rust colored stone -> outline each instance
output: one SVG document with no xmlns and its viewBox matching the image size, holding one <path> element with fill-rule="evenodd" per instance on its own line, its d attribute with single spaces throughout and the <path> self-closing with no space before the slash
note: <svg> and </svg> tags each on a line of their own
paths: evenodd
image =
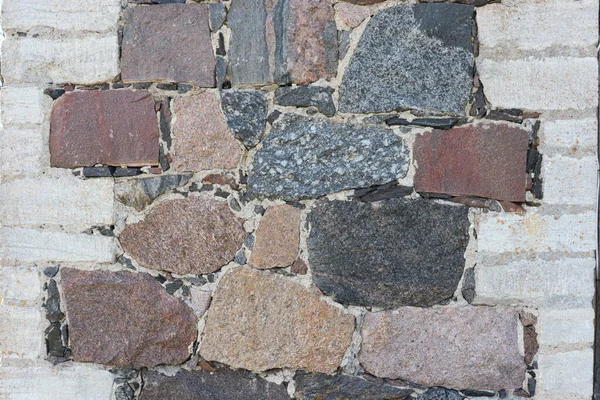
<svg viewBox="0 0 600 400">
<path fill-rule="evenodd" d="M 295 260 L 291 267 L 291 272 L 300 275 L 305 275 L 308 271 L 308 267 L 304 261 L 300 259 L 296 259 L 298 260 Z"/>
<path fill-rule="evenodd" d="M 416 137 L 414 152 L 417 168 L 414 182 L 416 192 L 440 193 L 458 196 L 474 196 L 514 202 L 525 202 L 526 182 L 526 165 L 528 142 L 528 132 L 512 125 L 487 123 L 463 126 L 446 131 L 435 130 Z"/>
<path fill-rule="evenodd" d="M 178 274 L 205 274 L 215 272 L 232 260 L 246 237 L 242 220 L 235 216 L 226 203 L 200 197 L 188 197 L 187 199 L 166 201 L 154 207 L 144 221 L 127 226 L 120 236 L 120 241 L 125 251 L 143 266 L 151 269 L 168 271 Z"/>
<path fill-rule="evenodd" d="M 69 336 L 74 360 L 78 362 L 90 362 L 126 368 L 151 367 L 161 364 L 177 365 L 186 361 L 190 354 L 189 347 L 197 338 L 197 320 L 192 309 L 182 301 L 168 294 L 153 276 L 144 273 L 96 271 L 82 271 L 64 267 L 61 271 L 63 295 L 65 299 L 69 325 Z"/>
<path fill-rule="evenodd" d="M 234 177 L 230 174 L 210 174 L 201 179 L 203 184 L 215 185 L 228 186 L 234 190 L 238 190 L 239 186 L 236 181 Z"/>
<path fill-rule="evenodd" d="M 63 168 L 90 167 L 99 164 L 118 166 L 134 166 L 157 165 L 159 153 L 159 129 L 151 93 L 145 90 L 135 91 L 126 90 L 112 91 L 99 91 L 70 92 L 63 95 L 55 101 L 51 114 L 50 131 L 50 144 L 51 166 Z"/>
<path fill-rule="evenodd" d="M 519 214 L 525 214 L 525 210 L 521 205 L 506 201 L 502 201 L 501 200 L 500 205 L 505 212 L 511 212 Z"/>
<path fill-rule="evenodd" d="M 301 369 L 314 372 L 332 373 L 337 369 L 352 338 L 354 327 L 354 317 L 340 309 L 321 300 L 320 294 L 315 290 L 311 290 L 289 278 L 266 271 L 257 271 L 244 266 L 225 275 L 220 282 L 208 311 L 200 351 L 200 356 L 209 361 L 217 361 L 235 368 L 242 368 L 255 371 L 263 371 L 276 368 L 286 368 Z"/>
<path fill-rule="evenodd" d="M 124 16 L 125 24 L 123 38 L 121 64 L 123 82 L 148 82 L 157 81 L 194 83 L 201 87 L 216 87 L 215 74 L 216 63 L 212 48 L 207 4 L 166 4 L 160 5 L 133 7 L 126 9 Z"/>
<path fill-rule="evenodd" d="M 216 169 L 235 169 L 243 152 L 240 146 L 231 133 L 220 107 L 220 101 L 214 93 L 205 92 L 200 95 L 172 100 L 175 117 L 172 130 L 173 142 L 173 166 L 179 171 L 196 171 Z"/>
<path fill-rule="evenodd" d="M 297 256 L 299 247 L 300 223 L 300 210 L 290 205 L 277 205 L 267 209 L 261 221 L 256 234 L 256 241 L 251 254 L 249 261 L 250 266 L 260 269 L 265 269 L 279 267 L 285 267 L 293 263 Z"/>
</svg>

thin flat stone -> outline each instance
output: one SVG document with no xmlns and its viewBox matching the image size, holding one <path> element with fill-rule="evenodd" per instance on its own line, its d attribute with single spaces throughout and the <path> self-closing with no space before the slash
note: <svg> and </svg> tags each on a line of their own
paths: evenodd
<svg viewBox="0 0 600 400">
<path fill-rule="evenodd" d="M 151 367 L 161 364 L 177 365 L 183 363 L 190 355 L 189 347 L 197 338 L 197 320 L 192 309 L 181 300 L 169 295 L 151 275 L 142 273 L 97 271 L 84 271 L 68 268 L 61 268 L 61 281 L 68 317 L 69 341 L 73 354 L 73 359 L 78 362 L 91 362 L 120 367 Z"/>
<path fill-rule="evenodd" d="M 124 82 L 145 82 L 160 81 L 193 83 L 201 87 L 215 87 L 215 58 L 213 53 L 209 23 L 208 4 L 167 4 L 142 7 L 129 7 L 124 12 L 124 27 L 121 62 L 121 74 Z"/>
<path fill-rule="evenodd" d="M 414 180 L 415 190 L 419 192 L 448 194 L 458 196 L 475 196 L 513 202 L 524 202 L 526 196 L 527 176 L 526 172 L 527 166 L 528 132 L 515 125 L 495 123 L 485 123 L 458 127 L 447 131 L 435 130 L 417 136 L 414 147 L 414 157 L 418 166 Z"/>
<path fill-rule="evenodd" d="M 473 77 L 473 58 L 472 31 L 474 10 L 472 6 L 453 4 L 416 4 L 412 5 L 398 5 L 381 11 L 370 20 L 344 75 L 340 89 L 339 111 L 353 113 L 387 112 L 395 110 L 415 109 L 427 112 L 465 115 L 465 110 L 472 87 Z"/>
<path fill-rule="evenodd" d="M 180 175 L 164 175 L 156 177 L 151 177 L 117 182 L 114 187 L 115 199 L 126 205 L 134 208 L 138 211 L 142 211 L 147 206 L 153 202 L 157 197 L 171 190 L 184 185 L 188 183 L 192 176 L 191 174 L 182 174 Z"/>
<path fill-rule="evenodd" d="M 520 350 L 518 330 L 522 329 L 516 311 L 498 307 L 450 307 L 431 309 L 404 307 L 397 310 L 366 314 L 362 331 L 362 344 L 359 356 L 360 363 L 369 373 L 386 378 L 407 380 L 425 386 L 441 386 L 454 389 L 495 390 L 520 388 L 525 378 L 526 366 Z"/>
<path fill-rule="evenodd" d="M 284 115 L 274 122 L 272 131 L 263 142 L 263 147 L 255 154 L 248 182 L 250 196 L 258 197 L 279 198 L 286 200 L 312 198 L 346 189 L 366 187 L 390 182 L 406 176 L 409 165 L 409 151 L 404 141 L 391 130 L 384 127 L 369 125 L 339 124 L 324 119 L 310 118 L 293 115 Z"/>
<path fill-rule="evenodd" d="M 336 111 L 332 96 L 334 89 L 329 87 L 311 86 L 299 86 L 295 87 L 282 87 L 276 90 L 275 94 L 274 103 L 285 106 L 304 107 L 314 106 L 323 114 L 330 117 L 334 115 Z"/>
<path fill-rule="evenodd" d="M 205 274 L 215 272 L 232 260 L 246 237 L 241 220 L 233 214 L 225 202 L 193 196 L 186 199 L 166 201 L 153 208 L 144 221 L 126 226 L 119 239 L 125 251 L 143 266 L 151 269 L 168 271 L 180 274 Z"/>
<path fill-rule="evenodd" d="M 230 272 L 221 279 L 208 312 L 199 355 L 209 361 L 217 361 L 235 368 L 242 368 L 254 371 L 264 371 L 276 368 L 288 368 L 332 374 L 339 366 L 352 338 L 354 327 L 354 317 L 338 308 L 323 301 L 318 293 L 289 278 L 266 271 L 259 271 L 244 267 Z"/>
<path fill-rule="evenodd" d="M 68 168 L 83 167 L 92 167 L 98 164 L 117 166 L 125 165 L 132 166 L 158 165 L 159 147 L 159 132 L 152 94 L 145 90 L 135 91 L 125 90 L 111 91 L 98 90 L 66 93 L 54 102 L 50 125 L 50 163 L 52 167 Z"/>
<path fill-rule="evenodd" d="M 248 148 L 256 146 L 259 142 L 264 132 L 266 126 L 267 112 L 267 101 L 264 92 L 254 91 L 225 90 L 221 92 L 221 99 L 223 112 L 226 116 L 229 127 L 234 136 L 244 144 Z"/>
<path fill-rule="evenodd" d="M 465 264 L 464 254 L 469 240 L 468 230 L 469 224 L 467 207 L 441 204 L 421 199 L 403 199 L 396 198 L 375 203 L 319 200 L 307 217 L 311 227 L 307 243 L 309 263 L 315 284 L 326 294 L 343 304 L 371 307 L 394 308 L 407 305 L 427 307 L 444 301 L 452 297 L 462 276 Z"/>
</svg>

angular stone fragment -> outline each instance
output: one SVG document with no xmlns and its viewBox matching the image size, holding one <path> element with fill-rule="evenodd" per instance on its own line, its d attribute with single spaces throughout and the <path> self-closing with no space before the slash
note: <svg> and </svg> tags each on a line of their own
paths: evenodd
<svg viewBox="0 0 600 400">
<path fill-rule="evenodd" d="M 114 188 L 115 198 L 120 202 L 126 205 L 134 208 L 138 211 L 141 211 L 158 197 L 168 191 L 187 184 L 192 176 L 191 174 L 184 174 L 180 175 L 167 175 L 123 181 L 116 183 Z"/>
<path fill-rule="evenodd" d="M 197 339 L 197 321 L 193 311 L 180 300 L 167 294 L 158 281 L 148 274 L 124 272 L 86 271 L 65 268 L 61 270 L 62 284 L 69 324 L 69 336 L 74 360 L 80 362 L 91 362 L 121 367 L 150 367 L 162 364 L 181 364 L 190 356 L 188 347 Z"/>
<path fill-rule="evenodd" d="M 250 195 L 257 197 L 281 198 L 287 200 L 312 198 L 346 189 L 365 187 L 387 183 L 407 176 L 409 151 L 403 140 L 388 129 L 369 125 L 338 124 L 322 119 L 301 117 L 296 115 L 285 115 L 273 123 L 273 129 L 263 143 L 263 148 L 256 153 L 248 180 Z"/>
<path fill-rule="evenodd" d="M 417 164 L 417 170 L 414 180 L 415 190 L 419 192 L 448 194 L 458 196 L 475 196 L 515 202 L 524 202 L 526 190 L 526 166 L 528 143 L 528 132 L 518 127 L 505 124 L 477 124 L 455 128 L 447 131 L 435 130 L 417 136 L 414 147 L 414 157 Z"/>
<path fill-rule="evenodd" d="M 159 133 L 157 120 L 151 93 L 147 91 L 117 90 L 119 91 L 88 91 L 67 93 L 54 102 L 50 125 L 50 142 L 51 166 L 65 168 L 92 166 L 96 164 L 104 164 L 118 166 L 133 166 L 157 165 L 159 152 Z"/>
<path fill-rule="evenodd" d="M 524 380 L 526 367 L 520 351 L 518 329 L 522 329 L 516 312 L 511 309 L 478 307 L 424 309 L 405 307 L 398 310 L 366 314 L 362 333 L 362 345 L 359 357 L 361 364 L 368 372 L 377 376 L 394 379 L 401 378 L 426 386 L 442 386 L 455 389 L 494 390 L 520 388 Z"/>
<path fill-rule="evenodd" d="M 462 206 L 444 205 L 425 200 L 396 198 L 376 203 L 337 201 L 319 201 L 307 217 L 311 227 L 308 243 L 309 262 L 315 284 L 325 293 L 341 303 L 362 306 L 392 308 L 407 305 L 427 307 L 441 302 L 453 296 L 462 275 L 465 263 L 464 256 L 468 241 L 468 209 Z"/>
<path fill-rule="evenodd" d="M 290 205 L 279 205 L 268 208 L 260 222 L 256 235 L 256 241 L 249 260 L 249 264 L 255 268 L 263 269 L 279 267 L 286 267 L 294 262 L 298 253 L 300 237 L 300 210 Z"/>
<path fill-rule="evenodd" d="M 334 6 L 336 17 L 348 26 L 353 29 L 360 25 L 366 18 L 372 16 L 386 6 L 374 3 L 361 5 L 350 2 L 339 2 Z"/>
<path fill-rule="evenodd" d="M 329 375 L 316 373 L 310 374 L 298 370 L 294 378 L 296 386 L 295 398 L 302 400 L 326 400 L 345 399 L 368 400 L 382 400 L 395 399 L 399 400 L 407 398 L 413 391 L 409 389 L 396 387 L 388 384 L 372 382 L 361 377 L 342 375 Z"/>
<path fill-rule="evenodd" d="M 286 106 L 307 107 L 314 106 L 322 113 L 327 116 L 333 116 L 336 111 L 332 96 L 334 89 L 329 87 L 311 86 L 300 86 L 296 87 L 282 87 L 276 90 L 274 100 L 275 104 Z"/>
<path fill-rule="evenodd" d="M 153 81 L 190 82 L 202 87 L 215 87 L 215 59 L 212 48 L 209 24 L 208 4 L 167 4 L 148 7 L 131 7 L 126 9 L 124 16 L 125 23 L 122 48 L 121 69 L 123 82 L 146 82 Z"/>
<path fill-rule="evenodd" d="M 172 131 L 173 139 L 173 164 L 178 171 L 195 171 L 217 169 L 234 169 L 242 156 L 242 150 L 229 130 L 216 95 L 208 91 L 196 96 L 173 99 L 173 108 L 175 115 Z"/>
<path fill-rule="evenodd" d="M 371 5 L 383 2 L 384 0 L 341 0 L 352 4 L 361 5 Z"/>
<path fill-rule="evenodd" d="M 264 93 L 259 91 L 248 91 L 226 90 L 221 92 L 221 98 L 223 111 L 227 119 L 229 128 L 237 139 L 241 140 L 244 145 L 248 148 L 256 146 L 259 142 L 265 129 L 267 115 L 267 101 Z"/>
<path fill-rule="evenodd" d="M 230 65 L 233 85 L 277 83 L 281 84 L 294 83 L 305 85 L 321 79 L 327 79 L 335 76 L 337 69 L 337 33 L 332 5 L 328 1 L 314 0 L 283 0 L 278 2 L 261 0 L 233 0 L 227 19 L 231 32 Z"/>
<path fill-rule="evenodd" d="M 322 301 L 319 294 L 288 278 L 263 271 L 242 268 L 231 272 L 223 277 L 215 293 L 208 314 L 199 354 L 205 359 L 224 363 L 234 368 L 242 368 L 255 371 L 263 371 L 276 368 L 290 368 L 332 374 L 338 367 L 351 340 L 354 328 L 354 318 L 340 309 Z"/>
<path fill-rule="evenodd" d="M 414 109 L 436 113 L 446 113 L 464 115 L 468 98 L 471 93 L 473 77 L 473 49 L 472 42 L 473 6 L 451 4 L 417 4 L 413 5 L 399 5 L 381 11 L 371 19 L 345 72 L 340 90 L 340 111 L 357 113 L 384 112 L 401 109 Z"/>
<path fill-rule="evenodd" d="M 226 203 L 199 197 L 190 197 L 186 199 L 166 201 L 153 208 L 144 221 L 127 226 L 120 236 L 120 241 L 125 251 L 141 264 L 148 268 L 173 272 L 179 274 L 203 274 L 215 272 L 234 258 L 236 252 L 241 246 L 246 236 L 241 220 L 232 213 Z"/>
<path fill-rule="evenodd" d="M 436 388 L 432 388 L 428 390 L 417 398 L 419 400 L 462 400 L 465 398 L 456 391 L 438 387 Z"/>
<path fill-rule="evenodd" d="M 144 386 L 139 400 L 163 400 L 172 398 L 175 393 L 178 400 L 261 400 L 265 399 L 274 400 L 285 400 L 289 399 L 285 386 L 275 384 L 240 370 L 219 369 L 214 372 L 200 370 L 192 371 L 181 369 L 173 376 L 166 376 L 154 371 L 143 371 Z"/>
<path fill-rule="evenodd" d="M 209 3 L 209 19 L 211 30 L 214 32 L 220 29 L 224 22 L 226 18 L 227 11 L 225 5 L 219 2 L 220 3 Z"/>
</svg>

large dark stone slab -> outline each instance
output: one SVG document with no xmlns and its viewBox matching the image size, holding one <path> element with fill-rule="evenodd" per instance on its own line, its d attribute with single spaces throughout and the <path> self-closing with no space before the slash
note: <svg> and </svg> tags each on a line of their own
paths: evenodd
<svg viewBox="0 0 600 400">
<path fill-rule="evenodd" d="M 403 109 L 415 109 L 437 113 L 464 115 L 468 98 L 471 93 L 473 77 L 473 57 L 472 34 L 474 9 L 471 5 L 441 4 L 400 5 L 381 11 L 371 19 L 345 72 L 340 90 L 340 111 L 361 113 L 382 112 Z"/>
<path fill-rule="evenodd" d="M 468 209 L 462 206 L 446 205 L 420 199 L 400 199 L 396 198 L 376 203 L 337 201 L 319 201 L 309 215 L 308 220 L 312 226 L 308 240 L 309 260 L 315 284 L 326 294 L 343 304 L 391 308 L 409 305 L 427 307 L 451 298 L 457 287 L 464 269 L 464 255 L 468 241 Z"/>
<path fill-rule="evenodd" d="M 189 371 L 182 369 L 173 376 L 166 376 L 154 371 L 143 371 L 144 386 L 140 396 L 140 400 L 166 400 L 170 399 L 185 400 L 285 400 L 289 399 L 285 386 L 275 384 L 240 370 L 234 371 L 226 369 L 219 369 L 214 372 L 201 370 Z"/>
<path fill-rule="evenodd" d="M 290 106 L 305 107 L 314 106 L 322 113 L 327 116 L 333 116 L 336 111 L 332 96 L 334 88 L 315 86 L 298 86 L 296 87 L 282 87 L 276 90 L 275 94 L 274 103 L 285 106 Z"/>
<path fill-rule="evenodd" d="M 385 383 L 378 383 L 369 381 L 361 377 L 342 375 L 329 375 L 317 373 L 308 373 L 300 371 L 295 374 L 295 381 L 296 387 L 295 398 L 302 400 L 333 400 L 344 399 L 367 400 L 383 400 L 394 399 L 398 400 L 405 399 L 413 392 L 409 389 L 396 387 Z"/>
<path fill-rule="evenodd" d="M 276 121 L 271 132 L 263 143 L 263 147 L 255 154 L 248 182 L 250 195 L 254 197 L 280 198 L 288 200 L 313 198 L 347 189 L 373 186 L 387 183 L 406 176 L 409 165 L 409 151 L 404 141 L 391 130 L 384 127 L 369 125 L 339 124 L 323 119 L 302 117 L 295 115 L 285 115 Z"/>
<path fill-rule="evenodd" d="M 226 116 L 229 128 L 237 139 L 241 140 L 244 145 L 248 148 L 256 146 L 259 142 L 265 129 L 267 116 L 267 101 L 264 92 L 256 91 L 249 91 L 227 90 L 221 92 L 221 100 L 223 112 Z"/>
</svg>

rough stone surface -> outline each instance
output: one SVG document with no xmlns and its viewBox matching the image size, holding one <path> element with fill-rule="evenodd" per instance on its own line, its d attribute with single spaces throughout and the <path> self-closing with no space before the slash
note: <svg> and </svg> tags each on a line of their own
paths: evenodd
<svg viewBox="0 0 600 400">
<path fill-rule="evenodd" d="M 209 3 L 209 14 L 210 18 L 209 19 L 211 30 L 214 32 L 220 29 L 224 22 L 226 18 L 227 12 L 225 5 L 222 3 Z"/>
<path fill-rule="evenodd" d="M 353 29 L 360 25 L 366 18 L 372 16 L 385 7 L 385 5 L 373 3 L 371 6 L 367 4 L 363 5 L 356 4 L 349 2 L 339 2 L 334 5 L 336 17 L 349 27 Z"/>
<path fill-rule="evenodd" d="M 86 271 L 65 268 L 61 270 L 62 284 L 69 324 L 69 335 L 74 361 L 91 362 L 122 367 L 150 367 L 162 364 L 180 364 L 189 357 L 189 346 L 197 339 L 196 318 L 192 310 L 180 300 L 167 294 L 157 281 L 148 274 L 124 272 Z"/>
<path fill-rule="evenodd" d="M 373 400 L 404 399 L 412 393 L 410 389 L 395 387 L 391 385 L 383 383 L 369 381 L 361 377 L 342 375 L 330 375 L 315 373 L 311 374 L 299 371 L 294 378 L 296 386 L 295 398 L 302 400 L 333 400 L 342 399 Z"/>
<path fill-rule="evenodd" d="M 286 0 L 278 2 L 259 0 L 244 1 L 237 0 L 232 2 L 228 16 L 228 25 L 231 29 L 230 67 L 233 85 L 276 83 L 282 84 L 293 83 L 305 85 L 323 78 L 327 79 L 335 76 L 337 69 L 337 35 L 332 4 L 318 0 Z"/>
<path fill-rule="evenodd" d="M 198 318 L 202 317 L 208 308 L 211 302 L 212 298 L 212 292 L 195 287 L 189 287 L 190 292 L 191 304 L 190 304 L 192 308 L 195 312 Z"/>
<path fill-rule="evenodd" d="M 584 344 L 592 347 L 594 340 L 594 310 L 591 306 L 591 303 L 587 303 L 590 308 L 555 310 L 549 309 L 541 310 L 536 328 L 539 335 L 538 340 L 540 346 L 548 348 L 578 344 Z"/>
<path fill-rule="evenodd" d="M 383 2 L 384 0 L 342 0 L 344 1 L 352 4 L 361 5 L 371 5 Z"/>
<path fill-rule="evenodd" d="M 362 345 L 359 357 L 361 364 L 368 372 L 380 377 L 405 379 L 426 386 L 442 386 L 455 389 L 494 390 L 520 388 L 525 377 L 525 364 L 519 352 L 518 329 L 521 329 L 517 313 L 509 309 L 476 307 L 425 309 L 407 307 L 392 311 L 366 314 L 362 334 Z"/>
<path fill-rule="evenodd" d="M 249 265 L 255 268 L 263 269 L 288 266 L 294 262 L 298 254 L 300 238 L 300 210 L 290 205 L 279 205 L 268 208 L 260 222 L 256 235 L 256 241 L 249 260 Z"/>
<path fill-rule="evenodd" d="M 12 305 L 0 305 L 0 334 L 3 338 L 0 344 L 0 353 L 3 360 L 3 380 L 4 376 L 5 361 L 11 359 L 35 359 L 42 356 L 44 347 L 42 326 L 43 317 L 38 307 L 24 307 Z"/>
<path fill-rule="evenodd" d="M 418 396 L 417 400 L 462 400 L 465 398 L 460 395 L 457 391 L 445 389 L 446 388 L 431 388 L 421 395 Z"/>
<path fill-rule="evenodd" d="M 151 81 L 190 82 L 202 87 L 215 87 L 215 71 L 216 63 L 211 43 L 208 4 L 168 4 L 149 7 L 134 7 L 126 9 L 124 15 L 125 25 L 123 37 L 121 65 L 122 78 L 124 82 Z"/>
<path fill-rule="evenodd" d="M 173 143 L 173 166 L 180 171 L 195 171 L 217 169 L 232 169 L 236 167 L 242 155 L 242 149 L 229 130 L 226 120 L 220 108 L 219 100 L 214 93 L 206 92 L 196 96 L 173 99 L 173 108 L 175 115 L 172 129 Z"/>
<path fill-rule="evenodd" d="M 538 377 L 538 398 L 550 398 L 550 394 L 557 394 L 561 398 L 569 398 L 569 395 L 577 395 L 581 398 L 589 398 L 593 390 L 593 386 L 594 356 L 592 348 L 584 350 L 570 351 L 554 354 L 542 354 L 538 355 L 539 374 Z M 574 375 L 573 371 L 578 371 Z"/>
<path fill-rule="evenodd" d="M 115 198 L 120 202 L 126 205 L 134 208 L 138 211 L 141 211 L 158 197 L 173 189 L 187 184 L 192 176 L 191 174 L 184 174 L 180 175 L 165 175 L 157 177 L 150 177 L 124 181 L 116 183 L 114 189 Z"/>
<path fill-rule="evenodd" d="M 92 167 L 96 164 L 104 164 L 118 166 L 126 165 L 131 166 L 157 165 L 159 152 L 159 133 L 153 99 L 150 92 L 143 90 L 139 91 L 120 90 L 116 91 L 94 91 L 76 92 L 65 94 L 55 101 L 51 115 L 50 140 L 51 166 L 56 167 L 69 168 L 87 166 Z"/>
<path fill-rule="evenodd" d="M 597 178 L 598 162 L 596 156 L 591 156 L 580 158 L 570 158 L 558 156 L 554 157 L 544 157 L 542 165 L 542 175 L 544 178 L 544 201 L 548 204 L 561 204 L 584 205 L 592 206 L 596 204 L 597 198 Z"/>
<path fill-rule="evenodd" d="M 473 54 L 472 41 L 473 7 L 453 4 L 417 4 L 412 6 L 400 5 L 381 11 L 371 19 L 345 72 L 340 90 L 340 111 L 364 113 L 389 111 L 410 108 L 426 111 L 464 115 L 467 101 L 471 92 L 473 77 Z"/>
<path fill-rule="evenodd" d="M 417 170 L 414 180 L 415 190 L 419 192 L 448 194 L 458 196 L 476 196 L 514 202 L 524 202 L 526 191 L 526 166 L 528 143 L 528 132 L 518 127 L 505 124 L 477 124 L 452 129 L 447 131 L 435 130 L 417 136 L 414 147 L 414 158 L 417 164 Z"/>
<path fill-rule="evenodd" d="M 227 90 L 221 92 L 221 98 L 223 111 L 227 119 L 229 127 L 235 137 L 241 141 L 248 148 L 256 146 L 259 142 L 265 129 L 267 116 L 267 101 L 264 93 L 259 91 L 249 91 Z"/>
<path fill-rule="evenodd" d="M 405 177 L 408 170 L 409 151 L 403 140 L 388 129 L 369 125 L 337 124 L 324 119 L 309 118 L 292 115 L 286 115 L 275 121 L 271 132 L 263 143 L 263 148 L 256 153 L 248 181 L 250 195 L 257 197 L 279 197 L 286 200 L 310 198 L 347 189 L 383 184 Z"/>
<path fill-rule="evenodd" d="M 224 369 L 219 369 L 214 372 L 200 370 L 194 371 L 189 371 L 181 369 L 173 377 L 166 376 L 154 371 L 143 371 L 144 386 L 139 400 L 163 400 L 172 398 L 175 393 L 178 400 L 285 400 L 289 399 L 285 386 L 272 383 L 239 370 L 235 371 Z"/>
<path fill-rule="evenodd" d="M 275 104 L 286 106 L 291 106 L 304 107 L 315 106 L 320 112 L 329 117 L 334 115 L 336 111 L 332 96 L 334 89 L 329 87 L 311 86 L 299 86 L 297 87 L 282 87 L 276 90 L 274 100 Z"/>
<path fill-rule="evenodd" d="M 249 268 L 241 268 L 226 275 L 221 281 L 209 309 L 199 354 L 205 359 L 224 363 L 234 368 L 242 368 L 255 371 L 263 371 L 276 368 L 290 368 L 332 374 L 338 367 L 351 340 L 354 328 L 354 318 L 338 308 L 323 302 L 317 293 L 288 278 L 263 271 L 256 271 Z"/>
<path fill-rule="evenodd" d="M 459 206 L 443 205 L 424 200 L 412 199 L 392 199 L 378 203 L 335 201 L 319 201 L 307 217 L 312 229 L 308 240 L 309 262 L 315 284 L 327 295 L 344 304 L 392 308 L 405 305 L 430 306 L 452 297 L 463 273 L 465 263 L 464 255 L 468 241 L 468 208 Z M 349 226 L 353 229 L 340 228 Z"/>
<path fill-rule="evenodd" d="M 236 252 L 241 246 L 246 236 L 241 220 L 232 213 L 226 203 L 199 197 L 190 197 L 186 199 L 166 201 L 153 208 L 144 221 L 127 226 L 120 236 L 120 241 L 126 252 L 142 265 L 148 268 L 173 272 L 179 274 L 203 274 L 215 272 L 234 258 Z"/>
</svg>

